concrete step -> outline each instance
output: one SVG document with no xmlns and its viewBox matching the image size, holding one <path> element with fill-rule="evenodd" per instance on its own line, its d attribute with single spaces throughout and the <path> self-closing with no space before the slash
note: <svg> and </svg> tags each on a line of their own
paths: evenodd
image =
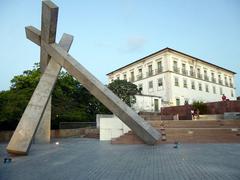
<svg viewBox="0 0 240 180">
<path fill-rule="evenodd" d="M 199 120 L 223 120 L 224 119 L 224 115 L 222 114 L 210 114 L 212 115 L 204 114 L 206 115 L 201 115 L 199 116 Z"/>
<path fill-rule="evenodd" d="M 149 121 L 149 122 L 153 127 L 158 128 L 164 127 L 165 128 L 222 128 L 220 127 L 229 128 L 240 128 L 240 121 L 238 120 L 217 120 L 213 121 L 213 120 L 208 121 L 204 120 L 198 120 L 194 121 L 190 120 L 173 120 L 171 121 Z"/>
<path fill-rule="evenodd" d="M 195 122 L 195 120 L 193 124 L 191 123 L 190 122 L 191 128 L 187 127 L 182 127 L 183 125 L 181 125 L 178 122 L 170 125 L 173 127 L 161 128 L 163 129 L 156 129 L 162 134 L 162 138 L 157 142 L 157 144 L 168 143 L 172 143 L 176 142 L 183 143 L 240 143 L 240 133 L 239 122 L 232 121 L 226 122 L 220 122 L 224 124 L 223 126 L 218 124 L 211 124 L 211 123 L 206 126 L 200 128 L 195 126 L 199 125 L 199 123 L 195 123 L 198 125 L 193 125 Z M 140 144 L 144 143 L 131 131 L 114 140 L 112 140 L 112 144 Z M 190 125 L 184 121 L 184 125 L 186 125 Z M 155 124 L 154 127 L 156 127 Z M 202 121 L 200 124 L 201 125 Z"/>
</svg>

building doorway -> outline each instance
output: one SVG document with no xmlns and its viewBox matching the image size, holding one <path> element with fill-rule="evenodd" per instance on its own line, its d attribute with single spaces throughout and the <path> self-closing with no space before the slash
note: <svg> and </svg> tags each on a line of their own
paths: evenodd
<svg viewBox="0 0 240 180">
<path fill-rule="evenodd" d="M 179 106 L 180 104 L 180 99 L 178 98 L 176 98 L 176 106 Z"/>
<path fill-rule="evenodd" d="M 159 111 L 159 103 L 158 99 L 154 99 L 154 111 L 157 112 Z"/>
</svg>

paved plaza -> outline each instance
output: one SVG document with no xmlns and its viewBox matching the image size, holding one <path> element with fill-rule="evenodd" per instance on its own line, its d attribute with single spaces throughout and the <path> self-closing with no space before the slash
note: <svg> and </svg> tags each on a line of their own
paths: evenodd
<svg viewBox="0 0 240 180">
<path fill-rule="evenodd" d="M 53 139 L 51 144 L 43 145 L 33 144 L 28 156 L 24 156 L 12 157 L 12 163 L 3 163 L 3 159 L 7 155 L 5 150 L 6 144 L 0 144 L 0 154 L 1 158 L 0 173 L 0 180 L 58 180 L 97 179 L 112 180 L 117 179 L 121 180 L 126 179 L 144 179 L 151 180 L 155 179 L 168 180 L 196 180 L 200 179 L 209 180 L 240 180 L 240 144 L 180 144 L 178 148 L 173 148 L 174 144 L 168 144 L 152 146 L 144 145 L 112 145 L 108 142 L 101 142 L 96 139 L 70 138 L 64 139 Z M 59 145 L 55 144 L 59 141 Z"/>
</svg>

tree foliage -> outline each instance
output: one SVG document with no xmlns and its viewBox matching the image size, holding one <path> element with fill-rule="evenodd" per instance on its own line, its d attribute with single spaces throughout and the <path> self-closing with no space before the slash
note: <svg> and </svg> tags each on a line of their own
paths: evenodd
<svg viewBox="0 0 240 180">
<path fill-rule="evenodd" d="M 131 107 L 135 102 L 136 104 L 136 99 L 135 95 L 139 93 L 141 93 L 140 92 L 136 85 L 130 82 L 128 82 L 125 80 L 115 80 L 108 85 L 109 89 L 113 91 L 116 95 L 128 105 Z"/>
<path fill-rule="evenodd" d="M 67 72 L 61 71 L 52 94 L 52 128 L 58 128 L 59 122 L 74 121 L 95 121 L 95 115 L 99 113 L 110 113 L 110 111 L 104 106 L 93 96 L 77 81 L 70 75 Z M 18 123 L 27 105 L 40 78 L 40 71 L 39 64 L 35 64 L 32 70 L 24 71 L 22 75 L 15 76 L 11 81 L 11 85 L 10 90 L 0 92 L 0 129 L 14 129 Z"/>
<path fill-rule="evenodd" d="M 204 102 L 200 101 L 194 101 L 192 104 L 193 109 L 196 110 L 198 109 L 201 115 L 202 114 L 206 114 L 207 112 L 207 106 Z"/>
</svg>

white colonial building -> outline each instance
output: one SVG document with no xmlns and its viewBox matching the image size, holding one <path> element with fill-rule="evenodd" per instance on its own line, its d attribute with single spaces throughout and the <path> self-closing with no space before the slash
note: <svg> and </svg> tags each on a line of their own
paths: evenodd
<svg viewBox="0 0 240 180">
<path fill-rule="evenodd" d="M 159 111 L 162 106 L 184 105 L 186 103 L 190 104 L 194 101 L 200 100 L 206 102 L 220 101 L 223 94 L 230 100 L 235 100 L 236 98 L 234 82 L 234 76 L 236 73 L 230 70 L 218 66 L 197 58 L 175 50 L 170 48 L 165 48 L 118 69 L 107 74 L 110 83 L 111 82 L 116 79 L 124 79 L 132 82 L 138 86 L 141 90 L 142 94 L 136 96 L 137 102 L 133 107 L 138 111 Z"/>
</svg>

